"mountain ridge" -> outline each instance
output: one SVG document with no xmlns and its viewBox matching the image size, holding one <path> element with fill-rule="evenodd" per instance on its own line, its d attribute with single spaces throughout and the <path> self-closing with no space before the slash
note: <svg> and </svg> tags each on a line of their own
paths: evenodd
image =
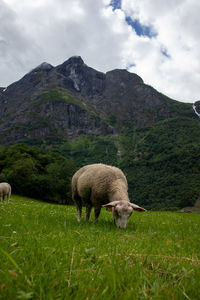
<svg viewBox="0 0 200 300">
<path fill-rule="evenodd" d="M 183 113 L 189 117 L 196 118 L 192 105 L 178 102 L 158 92 L 150 86 L 146 85 L 138 75 L 121 69 L 117 69 L 104 73 L 98 71 L 86 65 L 80 56 L 75 56 L 70 58 L 63 63 L 55 67 L 45 62 L 41 64 L 26 74 L 18 81 L 5 88 L 0 88 L 0 116 L 1 120 L 0 125 L 0 136 L 2 144 L 25 141 L 36 138 L 44 138 L 55 135 L 57 131 L 61 137 L 73 139 L 84 134 L 95 136 L 120 132 L 121 127 L 136 126 L 151 126 L 157 122 L 178 115 L 176 106 L 182 107 Z"/>
</svg>

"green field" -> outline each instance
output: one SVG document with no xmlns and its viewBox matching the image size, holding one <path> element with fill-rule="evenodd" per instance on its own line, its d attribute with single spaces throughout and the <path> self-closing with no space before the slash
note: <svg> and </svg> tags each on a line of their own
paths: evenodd
<svg viewBox="0 0 200 300">
<path fill-rule="evenodd" d="M 0 203 L 0 299 L 12 300 L 17 299 L 89 299 L 131 299 L 200 299 L 200 215 L 195 213 L 188 214 L 171 212 L 151 212 L 141 213 L 135 212 L 130 219 L 126 230 L 119 229 L 113 224 L 112 215 L 103 208 L 97 224 L 93 224 L 93 219 L 87 224 L 84 219 L 80 225 L 76 222 L 76 207 L 44 203 L 35 200 L 17 196 L 12 196 L 12 201 L 8 203 Z"/>
</svg>

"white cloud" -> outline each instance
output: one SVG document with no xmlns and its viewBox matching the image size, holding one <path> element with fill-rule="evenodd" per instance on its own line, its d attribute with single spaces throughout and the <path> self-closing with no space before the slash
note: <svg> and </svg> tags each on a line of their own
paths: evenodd
<svg viewBox="0 0 200 300">
<path fill-rule="evenodd" d="M 94 4 L 94 0 L 46 0 L 40 1 L 31 0 L 27 1 L 23 0 L 7 0 L 4 2 L 0 0 L 5 9 L 9 11 L 16 17 L 12 19 L 9 18 L 8 26 L 11 32 L 2 32 L 0 27 L 0 33 L 10 46 L 12 38 L 11 35 L 15 35 L 15 39 L 20 44 L 22 49 L 18 49 L 17 43 L 7 48 L 7 56 L 10 56 L 8 61 L 2 53 L 0 58 L 1 64 L 8 75 L 5 77 L 1 76 L 0 86 L 8 84 L 13 81 L 13 73 L 15 73 L 16 80 L 25 73 L 43 61 L 46 61 L 54 65 L 60 64 L 71 56 L 76 55 L 81 55 L 85 62 L 89 65 L 102 71 L 106 71 L 118 67 L 122 67 L 122 54 L 123 44 L 127 37 L 126 30 L 127 26 L 120 16 L 120 12 L 115 14 L 110 7 L 105 11 L 106 4 L 105 1 L 99 1 Z M 15 72 L 6 71 L 8 62 L 15 70 Z M 4 22 L 0 15 L 0 23 Z M 21 65 L 21 68 L 17 63 L 17 59 Z M 26 42 L 25 48 L 22 44 Z"/>
<path fill-rule="evenodd" d="M 142 76 L 145 81 L 149 83 L 162 92 L 178 100 L 191 102 L 200 99 L 200 93 L 199 82 L 200 78 L 200 53 L 198 50 L 200 46 L 200 20 L 198 14 L 200 10 L 200 3 L 196 0 L 176 0 L 164 1 L 156 0 L 152 1 L 144 0 L 122 0 L 122 8 L 127 14 L 133 18 L 138 18 L 141 23 L 145 25 L 152 26 L 156 29 L 157 35 L 155 38 L 149 40 L 148 47 L 135 52 L 143 54 L 135 59 L 136 67 L 131 70 L 137 72 Z M 169 58 L 162 55 L 161 48 L 167 51 Z M 140 39 L 139 44 L 139 48 L 144 46 L 144 41 Z M 134 43 L 130 43 L 133 47 L 132 51 L 134 51 Z M 148 50 L 144 55 L 145 49 Z"/>
<path fill-rule="evenodd" d="M 110 0 L 100 0 L 96 1 L 88 0 L 0 0 L 0 86 L 5 86 L 20 78 L 31 69 L 45 61 L 55 65 L 60 64 L 73 55 L 81 55 L 87 65 L 104 72 L 116 68 L 123 68 L 135 64 L 130 70 L 141 76 L 146 83 L 151 85 L 161 92 L 178 100 L 194 102 L 200 98 L 200 90 L 199 86 L 200 78 L 200 20 L 198 14 L 200 10 L 200 4 L 198 0 L 171 0 L 167 1 L 153 0 L 122 0 L 122 9 L 113 10 L 109 5 Z M 152 38 L 139 36 L 125 21 L 126 16 L 138 19 L 142 25 L 152 26 L 157 35 Z"/>
</svg>

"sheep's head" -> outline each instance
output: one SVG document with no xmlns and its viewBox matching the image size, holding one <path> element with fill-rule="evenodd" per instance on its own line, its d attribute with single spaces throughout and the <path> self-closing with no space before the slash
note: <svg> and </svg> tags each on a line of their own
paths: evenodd
<svg viewBox="0 0 200 300">
<path fill-rule="evenodd" d="M 105 205 L 102 206 L 106 208 L 107 209 L 112 209 L 112 212 L 116 226 L 120 228 L 126 228 L 129 217 L 132 215 L 133 210 L 137 210 L 142 212 L 147 211 L 143 208 L 138 206 L 138 205 L 125 201 L 121 200 L 123 201 L 114 201 L 109 203 Z"/>
</svg>

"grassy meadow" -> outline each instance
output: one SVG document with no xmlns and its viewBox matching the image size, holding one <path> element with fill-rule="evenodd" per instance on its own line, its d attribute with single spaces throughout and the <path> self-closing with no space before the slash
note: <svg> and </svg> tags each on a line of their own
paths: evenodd
<svg viewBox="0 0 200 300">
<path fill-rule="evenodd" d="M 134 212 L 128 223 L 127 230 L 117 229 L 113 223 L 111 213 L 102 209 L 98 224 L 94 224 L 93 219 L 88 223 L 84 220 L 79 224 L 77 223 L 75 207 L 45 203 L 19 196 L 13 195 L 10 203 L 0 203 L 0 299 L 12 300 L 17 299 L 75 299 L 80 300 L 85 299 L 113 299 L 200 299 L 200 215 L 195 213 L 155 212 L 150 211 L 145 213 Z"/>
</svg>

